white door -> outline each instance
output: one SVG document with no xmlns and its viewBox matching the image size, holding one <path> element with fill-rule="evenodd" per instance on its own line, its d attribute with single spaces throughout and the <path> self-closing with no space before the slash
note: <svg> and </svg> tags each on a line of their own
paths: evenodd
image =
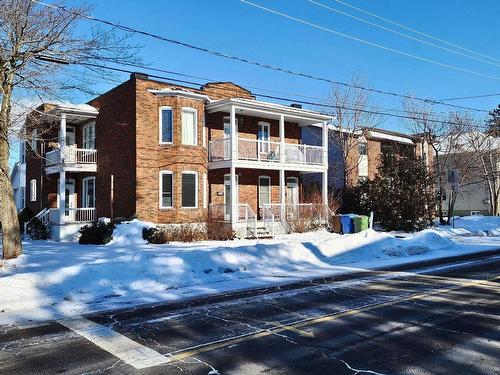
<svg viewBox="0 0 500 375">
<path fill-rule="evenodd" d="M 286 182 L 287 186 L 286 191 L 286 203 L 290 205 L 296 205 L 299 203 L 298 184 L 298 178 L 296 177 L 288 177 Z"/>
<path fill-rule="evenodd" d="M 68 179 L 66 180 L 65 189 L 65 217 L 67 222 L 71 222 L 75 220 L 75 211 L 70 209 L 72 209 L 76 207 L 76 201 L 75 203 L 76 198 L 75 193 L 75 180 L 73 179 Z"/>
<path fill-rule="evenodd" d="M 82 207 L 87 208 L 91 208 L 95 207 L 95 177 L 88 177 L 83 179 L 82 192 L 82 197 L 81 201 L 82 203 Z"/>
<path fill-rule="evenodd" d="M 225 221 L 230 219 L 231 209 L 231 185 L 230 176 L 231 175 L 228 174 L 224 175 L 224 217 Z M 239 195 L 239 190 L 238 185 L 239 187 L 238 175 L 236 175 L 236 183 L 237 199 Z"/>
<path fill-rule="evenodd" d="M 75 132 L 75 127 L 73 126 L 66 126 L 66 144 L 67 146 L 71 146 L 75 145 L 76 141 Z"/>
<path fill-rule="evenodd" d="M 225 116 L 227 117 L 224 117 L 224 148 L 224 159 L 228 159 L 230 157 L 231 149 L 231 130 L 230 117 Z M 237 138 L 238 130 L 238 119 L 236 119 L 236 136 Z M 235 143 L 238 144 L 238 142 Z"/>
<path fill-rule="evenodd" d="M 259 122 L 258 139 L 260 146 L 260 152 L 267 154 L 269 153 L 270 145 L 270 124 L 265 122 Z"/>
</svg>

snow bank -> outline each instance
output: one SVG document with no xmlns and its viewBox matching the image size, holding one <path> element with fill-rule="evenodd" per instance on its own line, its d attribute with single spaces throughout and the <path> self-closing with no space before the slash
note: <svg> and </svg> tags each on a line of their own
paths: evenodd
<svg viewBox="0 0 500 375">
<path fill-rule="evenodd" d="M 393 235 L 369 230 L 355 234 L 342 236 L 324 231 L 280 236 L 271 240 L 206 241 L 190 244 L 174 243 L 162 245 L 151 245 L 142 240 L 142 228 L 153 224 L 134 220 L 116 227 L 112 243 L 102 246 L 72 244 L 47 241 L 24 241 L 24 254 L 18 259 L 4 262 L 0 270 L 0 325 L 35 320 L 39 321 L 77 315 L 101 310 L 133 306 L 139 304 L 171 301 L 196 296 L 262 286 L 385 266 L 486 250 L 500 247 L 500 237 L 471 235 L 470 228 L 437 228 L 398 238 Z M 492 218 L 468 219 L 462 221 L 475 226 L 473 230 L 500 232 L 500 225 L 488 225 Z"/>
</svg>

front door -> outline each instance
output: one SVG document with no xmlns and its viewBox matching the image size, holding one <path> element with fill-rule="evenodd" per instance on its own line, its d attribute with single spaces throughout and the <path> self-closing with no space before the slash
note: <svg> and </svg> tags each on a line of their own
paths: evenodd
<svg viewBox="0 0 500 375">
<path fill-rule="evenodd" d="M 286 204 L 287 204 L 286 208 L 287 218 L 289 219 L 293 219 L 297 217 L 299 208 L 298 203 L 299 203 L 298 184 L 298 177 L 288 177 L 286 181 Z"/>
<path fill-rule="evenodd" d="M 224 119 L 224 159 L 228 159 L 230 157 L 231 151 L 231 130 L 230 117 L 225 116 Z M 236 131 L 236 136 L 237 138 L 238 130 L 238 119 L 236 119 L 236 125 L 235 123 Z M 238 144 L 238 142 L 235 143 Z"/>
<path fill-rule="evenodd" d="M 66 180 L 65 189 L 65 217 L 67 222 L 71 222 L 75 220 L 75 211 L 70 209 L 72 209 L 76 207 L 75 201 L 75 180 L 73 179 L 68 179 Z"/>
<path fill-rule="evenodd" d="M 230 176 L 231 175 L 227 174 L 224 177 L 224 217 L 225 221 L 230 219 L 231 209 L 231 191 Z M 238 186 L 239 182 L 238 181 L 238 175 L 236 175 L 236 184 L 237 198 L 238 196 L 238 190 L 239 192 Z"/>
</svg>

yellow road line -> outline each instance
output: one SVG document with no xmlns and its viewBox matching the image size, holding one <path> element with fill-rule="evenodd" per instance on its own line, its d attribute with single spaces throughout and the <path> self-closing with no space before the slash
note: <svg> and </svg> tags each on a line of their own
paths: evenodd
<svg viewBox="0 0 500 375">
<path fill-rule="evenodd" d="M 311 325 L 334 321 L 343 318 L 359 314 L 368 311 L 384 307 L 395 305 L 401 302 L 420 299 L 430 296 L 437 295 L 477 285 L 487 285 L 493 281 L 500 279 L 500 275 L 486 280 L 474 280 L 469 282 L 465 282 L 453 287 L 442 288 L 429 292 L 415 294 L 405 297 L 385 302 L 373 304 L 339 313 L 326 314 L 322 316 L 303 320 L 289 324 L 283 325 L 276 324 L 276 328 L 264 329 L 246 334 L 237 337 L 222 339 L 217 341 L 188 348 L 165 354 L 175 360 L 182 360 L 206 352 L 212 351 L 243 342 L 268 336 L 286 331 L 304 332 L 300 328 Z"/>
</svg>

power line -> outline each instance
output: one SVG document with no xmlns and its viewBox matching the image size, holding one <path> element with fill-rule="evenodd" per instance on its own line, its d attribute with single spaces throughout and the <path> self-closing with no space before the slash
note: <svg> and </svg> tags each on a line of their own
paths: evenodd
<svg viewBox="0 0 500 375">
<path fill-rule="evenodd" d="M 359 108 L 352 108 L 345 106 L 341 106 L 329 104 L 295 99 L 258 93 L 253 93 L 257 96 L 269 99 L 290 102 L 294 102 L 302 104 L 326 108 L 342 109 L 354 112 L 360 112 L 369 114 L 393 117 L 402 119 L 421 120 L 417 117 L 405 115 L 400 115 L 378 111 L 358 109 Z M 71 63 L 75 65 L 80 65 L 128 73 L 135 73 L 134 71 L 103 65 L 88 63 Z M 460 123 L 445 120 L 429 119 L 425 121 L 443 124 L 458 125 Z M 188 84 L 198 86 L 202 85 L 202 83 L 182 80 L 173 80 Z M 157 75 L 149 75 L 150 77 L 165 80 L 172 80 L 170 77 L 168 77 Z M 226 89 L 221 91 L 227 91 Z"/>
<path fill-rule="evenodd" d="M 275 66 L 220 52 L 162 36 L 136 29 L 109 21 L 91 16 L 83 15 L 79 15 L 91 21 L 105 24 L 112 27 L 116 28 L 128 33 L 139 34 L 147 36 L 176 45 L 181 46 L 220 57 L 237 61 L 267 69 L 278 71 L 288 74 L 337 85 L 390 96 L 398 97 L 406 99 L 419 101 L 430 104 L 447 106 L 453 108 L 462 109 L 479 112 L 489 112 L 486 110 L 456 105 L 435 100 L 408 95 L 356 85 L 334 80 L 305 73 L 293 71 L 286 68 Z M 74 12 L 63 6 L 58 6 L 51 4 L 45 3 L 39 0 L 31 0 L 41 5 L 58 9 L 74 14 Z"/>
<path fill-rule="evenodd" d="M 288 14 L 271 9 L 251 2 L 247 0 L 239 0 L 242 2 L 270 13 L 307 25 L 317 29 L 350 39 L 358 42 L 408 57 L 454 70 L 488 78 L 496 80 L 500 80 L 500 77 L 489 75 L 441 62 L 416 55 L 402 51 L 366 40 L 361 38 L 337 31 L 333 29 L 318 25 L 314 23 L 292 16 Z"/>
<path fill-rule="evenodd" d="M 500 93 L 497 93 L 493 94 L 488 94 L 471 96 L 459 97 L 450 98 L 440 99 L 442 101 L 449 101 L 458 100 L 469 99 L 484 98 L 489 97 L 500 96 Z"/>
<path fill-rule="evenodd" d="M 432 35 L 417 30 L 404 25 L 395 21 L 385 18 L 374 13 L 352 5 L 340 0 L 335 0 L 336 2 L 366 14 L 402 28 L 412 32 L 426 37 L 440 42 L 453 47 L 487 58 L 495 61 L 500 62 L 500 59 L 492 57 L 487 55 L 459 45 L 447 41 Z"/>
<path fill-rule="evenodd" d="M 449 48 L 445 47 L 439 45 L 395 30 L 378 24 L 342 11 L 334 8 L 313 0 L 309 0 L 309 2 L 316 5 L 334 12 L 348 17 L 372 26 L 394 34 L 398 35 L 402 37 L 422 43 L 457 55 L 465 57 L 488 64 L 500 67 L 500 64 L 489 61 L 482 58 L 479 58 L 466 53 L 459 52 Z"/>
</svg>

